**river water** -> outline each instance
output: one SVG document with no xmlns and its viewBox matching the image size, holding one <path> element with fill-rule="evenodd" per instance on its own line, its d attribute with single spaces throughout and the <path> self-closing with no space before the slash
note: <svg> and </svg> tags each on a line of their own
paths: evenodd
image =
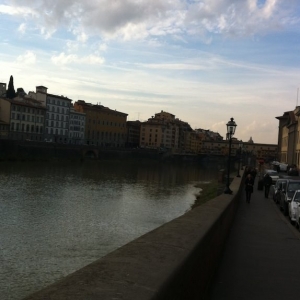
<svg viewBox="0 0 300 300">
<path fill-rule="evenodd" d="M 136 163 L 92 161 L 81 163 L 34 163 L 30 162 L 18 163 L 0 163 L 0 273 L 0 299 L 11 300 L 18 300 L 46 286 L 96 260 L 138 237 L 187 212 L 195 200 L 195 194 L 199 191 L 195 184 L 217 178 L 218 168 L 206 168 L 192 164 Z"/>
</svg>

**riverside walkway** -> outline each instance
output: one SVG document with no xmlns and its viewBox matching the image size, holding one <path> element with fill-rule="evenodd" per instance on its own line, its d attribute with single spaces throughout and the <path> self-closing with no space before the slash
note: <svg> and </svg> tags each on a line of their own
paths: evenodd
<svg viewBox="0 0 300 300">
<path fill-rule="evenodd" d="M 289 221 L 279 209 L 270 196 L 266 199 L 263 191 L 257 191 L 257 178 L 255 183 L 255 187 L 250 204 L 246 203 L 245 193 L 242 193 L 236 214 L 224 251 L 221 262 L 214 279 L 210 293 L 210 299 L 215 300 L 226 299 L 230 300 L 291 299 L 298 299 L 300 296 L 300 233 Z"/>
</svg>

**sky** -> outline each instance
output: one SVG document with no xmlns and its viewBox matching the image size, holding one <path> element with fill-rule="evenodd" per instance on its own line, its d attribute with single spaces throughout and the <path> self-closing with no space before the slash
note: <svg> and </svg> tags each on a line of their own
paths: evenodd
<svg viewBox="0 0 300 300">
<path fill-rule="evenodd" d="M 298 104 L 300 81 L 300 8 L 298 0 L 91 0 L 87 1 L 69 0 L 0 0 L 0 81 L 8 85 L 9 77 L 13 76 L 15 89 L 22 87 L 26 92 L 35 91 L 36 86 L 42 85 L 48 87 L 48 93 L 66 96 L 74 101 L 80 100 L 105 106 L 128 114 L 127 120 L 145 121 L 163 110 L 190 124 L 193 129 L 202 128 L 217 132 L 225 138 L 227 122 L 233 117 L 237 125 L 235 137 L 246 142 L 252 137 L 255 143 L 277 144 L 279 121 L 275 118 L 295 108 Z"/>
</svg>

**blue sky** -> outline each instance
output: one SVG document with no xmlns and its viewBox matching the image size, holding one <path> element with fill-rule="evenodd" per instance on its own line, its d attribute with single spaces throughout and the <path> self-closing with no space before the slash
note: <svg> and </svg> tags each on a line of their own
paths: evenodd
<svg viewBox="0 0 300 300">
<path fill-rule="evenodd" d="M 256 143 L 277 143 L 278 123 L 275 117 L 295 108 L 298 102 L 297 91 L 300 86 L 300 23 L 300 6 L 296 0 L 140 0 L 91 0 L 87 1 L 67 0 L 0 0 L 0 68 L 0 81 L 7 83 L 13 74 L 15 88 L 23 87 L 27 93 L 39 85 L 47 86 L 49 93 L 67 96 L 75 102 L 79 99 L 128 113 L 128 119 L 144 121 L 162 110 L 172 113 L 178 118 L 189 123 L 194 128 L 212 129 L 225 137 L 226 124 L 232 116 L 238 125 L 235 137 L 247 142 L 251 136 Z"/>
</svg>

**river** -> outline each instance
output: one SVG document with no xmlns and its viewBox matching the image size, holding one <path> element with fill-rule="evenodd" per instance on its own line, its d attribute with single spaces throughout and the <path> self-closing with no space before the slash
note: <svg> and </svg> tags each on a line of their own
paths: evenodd
<svg viewBox="0 0 300 300">
<path fill-rule="evenodd" d="M 19 300 L 94 261 L 138 237 L 187 212 L 195 200 L 195 194 L 199 191 L 194 184 L 217 178 L 218 168 L 205 168 L 194 164 L 148 163 L 89 161 L 82 163 L 52 163 L 48 162 L 40 163 L 28 162 L 0 163 L 0 248 L 1 252 L 0 285 L 0 298 L 7 300 Z"/>
</svg>

